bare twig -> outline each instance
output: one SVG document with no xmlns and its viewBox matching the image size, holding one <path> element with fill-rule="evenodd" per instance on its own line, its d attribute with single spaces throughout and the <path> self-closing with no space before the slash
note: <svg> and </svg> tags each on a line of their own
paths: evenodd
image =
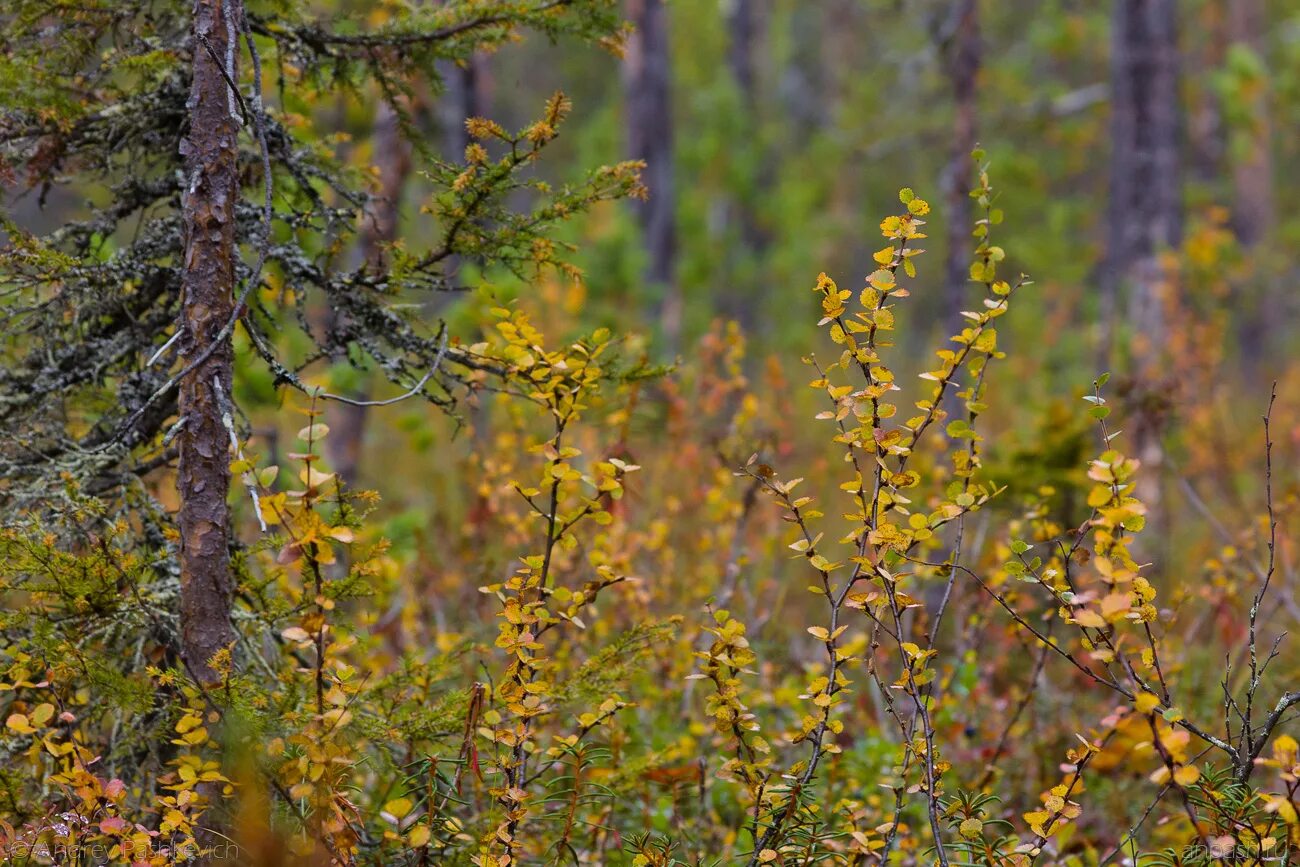
<svg viewBox="0 0 1300 867">
<path fill-rule="evenodd" d="M 1245 694 L 1245 717 L 1241 735 L 1237 773 L 1243 782 L 1248 777 L 1253 760 L 1267 738 L 1267 732 L 1263 733 L 1257 746 L 1253 724 L 1253 708 L 1255 695 L 1260 685 L 1261 673 L 1257 650 L 1258 640 L 1257 624 L 1260 607 L 1268 591 L 1275 571 L 1277 522 L 1274 511 L 1272 481 L 1272 462 L 1271 415 L 1276 399 L 1277 385 L 1274 381 L 1263 421 L 1265 445 L 1265 492 L 1269 529 L 1267 566 L 1259 589 L 1254 597 L 1249 612 L 1248 641 L 1249 667 L 1250 675 Z"/>
<path fill-rule="evenodd" d="M 441 329 L 440 346 L 433 362 L 427 372 L 406 392 L 401 395 L 391 398 L 379 400 L 359 400 L 322 391 L 312 392 L 313 396 L 322 399 L 360 407 L 378 407 L 396 404 L 421 394 L 425 386 L 435 375 L 439 370 L 446 356 L 448 349 L 448 336 L 445 322 Z"/>
</svg>

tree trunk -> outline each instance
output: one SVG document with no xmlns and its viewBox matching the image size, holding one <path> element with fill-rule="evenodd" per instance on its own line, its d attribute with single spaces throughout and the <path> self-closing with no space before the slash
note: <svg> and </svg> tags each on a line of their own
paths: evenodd
<svg viewBox="0 0 1300 867">
<path fill-rule="evenodd" d="M 628 152 L 632 158 L 646 161 L 644 179 L 649 192 L 648 198 L 634 203 L 642 234 L 647 261 L 644 277 L 659 301 L 657 312 L 669 351 L 677 350 L 682 324 L 682 299 L 675 279 L 676 239 L 668 16 L 663 0 L 628 0 L 628 13 L 635 29 L 628 41 L 625 57 L 625 120 Z"/>
<path fill-rule="evenodd" d="M 1248 51 L 1256 61 L 1248 67 L 1255 74 L 1239 85 L 1228 151 L 1233 185 L 1232 226 L 1240 245 L 1249 251 L 1264 242 L 1276 223 L 1268 69 L 1265 55 L 1266 11 L 1262 0 L 1227 0 L 1227 29 L 1231 43 L 1228 58 L 1238 61 L 1237 52 Z M 1267 260 L 1267 251 L 1257 251 L 1250 257 L 1255 266 L 1251 278 L 1234 288 L 1241 313 L 1238 337 L 1241 348 L 1241 362 L 1248 375 L 1254 375 L 1275 346 L 1280 324 L 1287 321 L 1287 286 L 1281 285 L 1267 267 L 1258 267 Z"/>
<path fill-rule="evenodd" d="M 1271 127 L 1266 80 L 1250 90 L 1245 110 L 1248 126 L 1244 131 L 1245 147 L 1238 152 L 1234 149 L 1232 164 L 1234 194 L 1233 221 L 1235 232 L 1242 245 L 1249 248 L 1263 240 L 1273 225 L 1275 212 L 1273 163 L 1271 151 Z M 1263 0 L 1229 0 L 1228 18 L 1229 32 L 1232 43 L 1250 51 L 1259 59 L 1261 68 L 1265 68 L 1263 37 L 1266 26 Z"/>
<path fill-rule="evenodd" d="M 471 142 L 465 123 L 468 118 L 487 116 L 487 94 L 489 72 L 486 65 L 486 57 L 476 53 L 462 65 L 452 65 L 444 77 L 446 86 L 445 96 L 442 102 L 442 121 L 445 127 L 445 147 L 448 159 L 459 161 L 464 159 L 465 149 Z"/>
<path fill-rule="evenodd" d="M 1131 426 L 1132 451 L 1143 464 L 1135 495 L 1146 504 L 1150 521 L 1158 527 L 1168 518 L 1161 506 L 1162 430 L 1166 386 L 1160 378 L 1166 330 L 1165 307 L 1176 277 L 1164 264 L 1162 254 L 1181 245 L 1183 224 L 1180 147 L 1179 70 L 1177 36 L 1177 0 L 1115 0 L 1112 39 L 1112 142 L 1107 261 L 1103 282 L 1105 357 L 1109 367 L 1121 289 L 1129 291 L 1128 320 L 1133 378 Z M 1154 539 L 1165 536 L 1157 530 Z"/>
<path fill-rule="evenodd" d="M 757 76 L 754 58 L 754 48 L 758 39 L 759 19 L 758 0 L 733 0 L 727 18 L 729 37 L 727 63 L 730 71 L 744 100 L 745 109 L 751 111 L 756 107 L 757 89 Z"/>
<path fill-rule="evenodd" d="M 1187 130 L 1187 172 L 1199 183 L 1211 186 L 1218 184 L 1224 173 L 1224 158 L 1226 150 L 1223 100 L 1215 87 L 1197 87 L 1198 100 L 1188 107 Z M 1183 48 L 1188 63 L 1203 70 L 1219 70 L 1224 64 L 1227 45 L 1221 34 L 1227 32 L 1227 4 L 1232 0 L 1211 0 L 1201 4 L 1185 26 L 1187 32 L 1199 34 L 1198 38 L 1189 41 Z"/>
<path fill-rule="evenodd" d="M 973 185 L 973 163 L 971 155 L 977 144 L 978 129 L 977 80 L 981 64 L 981 53 L 978 0 L 954 0 L 949 21 L 945 23 L 941 43 L 944 66 L 953 95 L 954 115 L 950 159 L 945 178 L 947 254 L 944 307 L 941 321 L 949 334 L 959 333 L 966 324 L 960 312 L 967 308 L 972 242 L 972 202 L 969 193 Z"/>
<path fill-rule="evenodd" d="M 801 3 L 789 13 L 789 28 L 790 54 L 782 72 L 781 89 L 782 101 L 789 120 L 787 126 L 797 148 L 827 126 L 831 114 L 830 95 L 833 85 L 828 67 L 828 59 L 825 46 L 829 37 L 826 16 L 835 12 L 820 5 L 809 3 L 805 9 Z"/>
<path fill-rule="evenodd" d="M 182 360 L 187 366 L 210 353 L 179 385 L 179 412 L 184 424 L 178 436 L 179 468 L 182 650 L 189 670 L 202 682 L 211 686 L 221 679 L 210 663 L 214 655 L 233 644 L 234 636 L 230 618 L 233 583 L 229 554 L 230 524 L 227 498 L 230 482 L 229 434 L 222 417 L 231 395 L 233 351 L 229 334 L 218 336 L 235 313 L 236 206 L 240 193 L 237 162 L 240 124 L 237 95 L 226 81 L 238 81 L 239 0 L 195 0 L 193 11 L 193 80 L 188 104 L 189 132 L 182 145 L 187 177 L 183 205 L 185 245 L 182 280 Z"/>
<path fill-rule="evenodd" d="M 741 126 L 746 142 L 737 146 L 736 153 L 744 158 L 744 150 L 750 149 L 753 155 L 749 164 L 754 167 L 754 174 L 741 189 L 735 191 L 729 208 L 739 230 L 739 244 L 728 253 L 728 284 L 720 293 L 721 306 L 726 316 L 738 322 L 747 335 L 753 336 L 763 322 L 762 313 L 767 296 L 759 265 L 769 241 L 756 212 L 756 203 L 764 198 L 772 183 L 772 166 L 762 140 L 759 110 L 758 78 L 755 57 L 763 26 L 759 0 L 734 0 L 727 16 L 729 39 L 727 55 L 727 65 L 741 97 Z"/>
<path fill-rule="evenodd" d="M 1177 0 L 1116 0 L 1114 9 L 1111 68 L 1112 96 L 1111 138 L 1112 142 L 1107 251 L 1102 283 L 1103 358 L 1110 359 L 1121 290 L 1126 288 L 1130 293 L 1129 318 L 1141 352 L 1161 345 L 1165 324 L 1159 296 L 1166 281 L 1158 258 L 1163 249 L 1177 248 L 1182 238 L 1182 197 L 1179 151 L 1180 126 L 1178 53 L 1176 18 Z"/>
<path fill-rule="evenodd" d="M 361 234 L 362 251 L 369 267 L 381 272 L 386 266 L 385 257 L 387 246 L 397 239 L 402 193 L 411 169 L 411 159 L 408 144 L 402 137 L 400 121 L 397 112 L 387 100 L 381 99 L 376 107 L 372 133 L 372 160 L 378 171 L 378 190 L 364 219 Z M 332 427 L 330 435 L 324 442 L 332 468 L 348 486 L 355 486 L 359 478 L 367 411 L 367 407 L 340 403 L 331 414 Z"/>
</svg>

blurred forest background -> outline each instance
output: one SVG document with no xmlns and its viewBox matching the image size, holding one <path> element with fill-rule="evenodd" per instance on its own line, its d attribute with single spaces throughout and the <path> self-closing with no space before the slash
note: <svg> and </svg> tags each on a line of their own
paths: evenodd
<svg viewBox="0 0 1300 867">
<path fill-rule="evenodd" d="M 968 257 L 974 147 L 982 147 L 996 171 L 1016 268 L 1037 283 L 1004 333 L 1014 360 L 990 376 L 1013 394 L 1018 417 L 1005 422 L 1020 442 L 997 453 L 1044 476 L 1076 462 L 1089 434 L 1072 409 L 1098 373 L 1113 371 L 1135 422 L 1178 453 L 1180 462 L 1158 482 L 1172 495 L 1168 521 L 1188 511 L 1177 477 L 1198 478 L 1237 501 L 1254 489 L 1253 454 L 1232 444 L 1251 433 L 1275 378 L 1288 394 L 1297 315 L 1295 243 L 1300 242 L 1300 194 L 1287 170 L 1300 144 L 1285 133 L 1300 121 L 1300 14 L 1286 2 L 1216 0 L 1119 4 L 1092 2 L 901 2 L 744 0 L 647 2 L 624 10 L 634 29 L 622 61 L 599 48 L 529 39 L 446 69 L 446 95 L 411 106 L 422 136 L 451 159 L 468 145 L 463 119 L 483 115 L 515 129 L 552 90 L 564 89 L 575 112 L 541 172 L 559 182 L 573 166 L 645 159 L 646 202 L 605 204 L 566 226 L 583 284 L 543 286 L 547 316 L 567 328 L 635 325 L 656 362 L 687 357 L 717 323 L 735 322 L 747 339 L 745 372 L 755 377 L 771 362 L 788 367 L 809 350 L 800 291 L 819 270 L 845 277 L 870 273 L 875 226 L 904 181 L 930 200 L 928 286 L 914 298 L 902 342 L 903 378 L 920 371 L 971 302 Z M 426 190 L 406 148 L 392 144 L 391 113 L 370 99 L 345 99 L 329 108 L 356 164 L 377 166 L 386 199 L 396 205 L 394 236 L 411 243 L 429 229 L 419 210 Z M 384 489 L 386 508 L 430 507 L 422 482 L 408 493 L 376 455 L 437 442 L 418 409 L 397 409 L 364 433 L 364 445 L 331 446 L 357 454 L 357 478 Z M 536 290 L 488 274 L 494 297 L 509 298 Z M 448 316 L 472 322 L 482 308 L 455 300 L 440 302 Z"/>
<path fill-rule="evenodd" d="M 1263 863 L 1300 850 L 1297 657 L 1280 642 L 1300 624 L 1295 523 L 1300 465 L 1300 338 L 1300 5 L 1290 0 L 506 0 L 312 0 L 193 4 L 232 18 L 230 44 L 260 47 L 225 81 L 210 63 L 208 84 L 241 116 L 226 178 L 240 203 L 216 223 L 193 222 L 193 152 L 202 66 L 222 53 L 190 37 L 189 3 L 16 0 L 0 50 L 4 362 L 0 377 L 4 758 L 0 766 L 0 845 L 107 843 L 234 829 L 249 864 L 287 864 L 280 837 L 307 863 L 477 865 L 952 864 Z M 196 351 L 191 251 L 210 227 L 237 259 L 218 300 L 230 357 Z M 185 607 L 198 573 L 185 454 L 196 448 L 225 478 L 206 504 L 222 529 L 208 613 Z M 800 478 L 826 505 L 827 519 L 790 494 Z M 837 344 L 869 333 L 853 365 L 816 325 Z M 78 817 L 71 832 L 40 823 L 59 809 Z M 180 858 L 153 843 L 146 865 Z"/>
<path fill-rule="evenodd" d="M 437 87 L 416 83 L 402 101 L 422 153 L 460 160 L 471 141 L 464 121 L 487 116 L 509 129 L 522 127 L 551 92 L 564 90 L 574 113 L 538 171 L 552 183 L 573 179 L 577 167 L 644 159 L 645 201 L 604 203 L 568 222 L 560 232 L 584 278 L 536 287 L 459 262 L 455 293 L 436 299 L 430 312 L 472 329 L 482 311 L 480 286 L 499 301 L 541 291 L 547 316 L 567 330 L 620 325 L 644 335 L 649 358 L 666 363 L 687 355 L 717 323 L 736 322 L 748 341 L 746 373 L 796 361 L 809 349 L 805 325 L 794 315 L 811 274 L 868 274 L 876 223 L 904 180 L 930 199 L 931 281 L 912 303 L 913 324 L 902 339 L 908 375 L 928 364 L 929 347 L 952 331 L 969 296 L 970 152 L 978 145 L 1001 177 L 999 204 L 1014 238 L 1014 266 L 1037 282 L 1010 331 L 1015 360 L 994 376 L 1014 388 L 1025 448 L 1071 448 L 1034 437 L 1066 437 L 1072 403 L 1100 371 L 1114 371 L 1140 424 L 1185 449 L 1192 473 L 1231 459 L 1238 421 L 1256 418 L 1274 378 L 1287 390 L 1297 311 L 1295 243 L 1300 243 L 1300 195 L 1288 170 L 1300 145 L 1288 132 L 1300 119 L 1300 12 L 1281 0 L 1167 0 L 1147 3 L 822 0 L 632 0 L 624 11 L 630 34 L 621 60 L 599 44 L 525 38 L 443 65 Z M 344 164 L 375 175 L 366 244 L 419 247 L 439 231 L 424 206 L 432 187 L 380 91 L 349 88 L 328 103 L 298 104 Z M 338 408 L 331 457 L 343 476 L 383 490 L 386 513 L 419 524 L 432 502 L 424 482 L 390 475 L 393 449 L 415 450 L 436 464 L 446 445 L 440 413 L 408 405 L 381 414 Z M 12 214 L 20 225 L 41 233 L 85 212 L 80 190 L 66 185 L 16 199 Z M 382 27 L 390 18 L 384 4 L 339 4 L 316 10 Z M 244 408 L 275 403 L 266 375 L 249 369 L 239 385 Z M 323 379 L 335 391 L 370 392 L 376 382 L 344 363 Z"/>
</svg>

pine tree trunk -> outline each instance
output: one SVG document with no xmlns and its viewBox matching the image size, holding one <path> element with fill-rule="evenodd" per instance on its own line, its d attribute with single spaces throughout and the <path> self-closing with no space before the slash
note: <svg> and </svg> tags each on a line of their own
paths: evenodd
<svg viewBox="0 0 1300 867">
<path fill-rule="evenodd" d="M 1131 335 L 1132 410 L 1130 431 L 1132 450 L 1142 464 L 1135 495 L 1147 505 L 1149 522 L 1162 527 L 1169 516 L 1162 508 L 1162 463 L 1161 429 L 1164 419 L 1163 351 L 1167 329 L 1165 310 L 1177 276 L 1164 265 L 1162 254 L 1181 246 L 1183 225 L 1180 150 L 1181 123 L 1177 31 L 1177 0 L 1116 0 L 1112 38 L 1111 182 L 1108 213 L 1109 233 L 1103 288 L 1106 363 L 1109 367 L 1121 289 L 1129 293 L 1127 325 Z M 1152 538 L 1167 537 L 1157 530 Z"/>
<path fill-rule="evenodd" d="M 488 55 L 475 53 L 464 66 L 455 66 L 446 74 L 447 90 L 443 102 L 444 147 L 448 160 L 463 161 L 466 147 L 472 142 L 465 124 L 469 118 L 488 117 L 492 111 L 492 97 L 493 77 Z M 477 394 L 467 403 L 475 445 L 481 448 L 489 448 L 491 440 L 491 420 L 490 403 L 484 394 Z M 448 271 L 454 274 L 460 265 L 454 257 Z"/>
<path fill-rule="evenodd" d="M 240 122 L 237 96 L 226 80 L 238 81 L 239 6 L 236 0 L 195 0 L 193 11 L 193 80 L 188 104 L 189 132 L 181 147 L 186 167 L 183 215 L 185 246 L 182 280 L 182 360 L 188 366 L 210 351 L 205 360 L 179 383 L 179 412 L 184 424 L 178 436 L 179 466 L 182 652 L 193 675 L 210 686 L 220 680 L 210 663 L 214 655 L 231 645 L 234 639 L 230 616 L 233 583 L 229 558 L 230 518 L 227 498 L 230 482 L 229 434 L 221 416 L 231 393 L 233 351 L 229 335 L 217 337 L 233 316 L 236 248 L 236 205 L 240 194 L 237 163 Z"/>
<path fill-rule="evenodd" d="M 960 312 L 968 307 L 972 237 L 972 210 L 969 192 L 973 185 L 973 161 L 971 155 L 977 144 L 978 126 L 977 83 L 981 62 L 978 0 L 954 0 L 951 23 L 943 43 L 944 66 L 953 95 L 954 113 L 950 159 L 945 179 L 947 254 L 943 324 L 949 332 L 943 336 L 959 333 L 966 324 Z"/>
<path fill-rule="evenodd" d="M 727 62 L 730 71 L 744 100 L 745 108 L 752 111 L 756 104 L 757 76 L 754 59 L 754 48 L 758 38 L 759 20 L 758 0 L 734 0 L 727 16 L 727 27 L 729 35 Z"/>
<path fill-rule="evenodd" d="M 1246 107 L 1250 125 L 1246 133 L 1246 146 L 1243 153 L 1233 155 L 1233 184 L 1234 190 L 1233 223 L 1236 234 L 1243 246 L 1254 247 L 1269 233 L 1275 218 L 1273 161 L 1271 150 L 1271 122 L 1268 101 L 1268 87 L 1261 87 L 1251 93 Z M 1264 64 L 1265 9 L 1262 0 L 1229 0 L 1228 19 L 1229 31 L 1232 42 L 1250 50 Z"/>
<path fill-rule="evenodd" d="M 1179 247 L 1182 237 L 1182 195 L 1179 150 L 1180 128 L 1178 51 L 1176 18 L 1177 0 L 1116 0 L 1114 9 L 1111 68 L 1112 92 L 1111 138 L 1112 142 L 1107 254 L 1103 277 L 1103 355 L 1109 358 L 1122 289 L 1130 291 L 1129 324 L 1143 346 L 1160 347 L 1165 329 L 1160 294 L 1166 280 L 1158 258 L 1162 250 Z"/>
<path fill-rule="evenodd" d="M 734 0 L 727 16 L 728 41 L 727 65 L 741 97 L 741 129 L 747 143 L 738 146 L 737 153 L 743 148 L 752 149 L 754 173 L 744 188 L 736 191 L 728 208 L 739 230 L 739 243 L 727 253 L 728 267 L 726 286 L 720 289 L 720 306 L 727 317 L 738 322 L 747 335 L 754 336 L 763 324 L 762 314 L 767 302 L 766 284 L 760 270 L 760 263 L 768 243 L 768 237 L 759 219 L 755 204 L 765 198 L 771 186 L 773 169 L 762 140 L 759 110 L 758 75 L 755 59 L 763 30 L 763 14 L 758 0 Z"/>
<path fill-rule="evenodd" d="M 488 97 L 489 75 L 485 55 L 475 54 L 462 65 L 453 65 L 445 75 L 446 93 L 441 103 L 442 110 L 442 122 L 445 128 L 445 148 L 448 160 L 463 161 L 466 147 L 472 142 L 464 122 L 469 118 L 486 116 L 488 112 Z"/>
<path fill-rule="evenodd" d="M 676 350 L 682 326 L 682 300 L 675 280 L 676 238 L 668 15 L 663 0 L 628 0 L 628 15 L 636 28 L 628 41 L 625 57 L 626 143 L 629 156 L 646 162 L 644 179 L 650 193 L 646 200 L 634 203 L 642 233 L 647 262 L 644 277 L 658 300 L 658 315 L 670 353 Z"/>
<path fill-rule="evenodd" d="M 1242 104 L 1237 108 L 1244 116 L 1245 128 L 1233 130 L 1233 147 L 1229 148 L 1233 188 L 1232 227 L 1242 247 L 1252 250 L 1266 240 L 1276 223 L 1275 182 L 1271 143 L 1272 131 L 1269 102 L 1268 69 L 1265 53 L 1266 12 L 1262 0 L 1228 0 L 1228 31 L 1234 49 L 1250 51 L 1259 62 L 1260 79 L 1242 88 Z M 1242 311 L 1239 337 L 1243 367 L 1252 374 L 1269 356 L 1279 334 L 1278 324 L 1286 322 L 1289 287 L 1279 284 L 1265 268 L 1257 268 L 1248 285 L 1236 287 L 1238 292 L 1246 295 L 1238 305 Z M 1266 261 L 1266 256 L 1256 252 L 1251 259 L 1257 264 Z"/>
<path fill-rule="evenodd" d="M 398 112 L 385 100 L 381 99 L 376 107 L 372 132 L 372 161 L 378 171 L 378 192 L 364 219 L 361 232 L 362 252 L 369 267 L 381 272 L 386 266 L 385 258 L 387 246 L 397 239 L 402 193 L 411 170 L 411 159 L 408 144 L 402 137 Z M 359 479 L 368 407 L 341 403 L 331 410 L 331 433 L 324 443 L 332 468 L 344 482 L 351 486 L 356 485 Z M 365 397 L 364 391 L 357 396 Z"/>
<path fill-rule="evenodd" d="M 1201 184 L 1213 185 L 1218 183 L 1224 172 L 1224 160 L 1226 149 L 1223 99 L 1217 89 L 1212 87 L 1201 87 L 1196 90 L 1196 101 L 1188 107 L 1187 128 L 1187 168 L 1189 175 Z M 1207 0 L 1189 17 L 1185 26 L 1188 32 L 1202 34 L 1193 44 L 1184 46 L 1187 61 L 1192 67 L 1207 70 L 1218 70 L 1224 65 L 1227 43 L 1219 36 L 1227 30 L 1227 4 L 1233 0 Z"/>
<path fill-rule="evenodd" d="M 781 97 L 788 120 L 787 126 L 796 143 L 801 146 L 828 125 L 832 112 L 831 95 L 833 84 L 826 47 L 833 26 L 826 19 L 835 12 L 822 4 L 799 5 L 789 13 L 787 38 L 790 44 L 790 54 L 782 72 Z"/>
</svg>

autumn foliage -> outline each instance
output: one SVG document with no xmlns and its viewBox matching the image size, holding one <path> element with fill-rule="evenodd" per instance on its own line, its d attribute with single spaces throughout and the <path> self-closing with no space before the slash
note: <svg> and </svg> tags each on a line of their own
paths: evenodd
<svg viewBox="0 0 1300 867">
<path fill-rule="evenodd" d="M 26 846 L 38 862 L 80 848 L 159 865 L 190 857 L 202 814 L 218 813 L 235 846 L 279 838 L 288 853 L 346 863 L 727 863 L 1033 863 L 1142 851 L 1183 863 L 1215 857 L 1269 860 L 1298 842 L 1296 742 L 1281 726 L 1296 698 L 1268 675 L 1286 659 L 1256 631 L 1276 569 L 1272 500 L 1262 570 L 1222 673 L 1222 718 L 1188 640 L 1206 605 L 1140 560 L 1146 509 L 1133 494 L 1142 467 L 1125 454 L 1101 377 L 1085 405 L 1098 433 L 1074 515 L 1058 514 L 1042 489 L 1013 502 L 986 466 L 985 419 L 998 413 L 986 376 L 1003 357 L 996 327 L 1030 283 L 1006 277 L 993 192 L 982 167 L 970 274 L 984 295 L 915 385 L 899 382 L 888 364 L 917 274 L 929 204 L 903 189 L 901 212 L 882 221 L 878 268 L 856 292 L 821 274 L 814 287 L 827 351 L 807 356 L 816 402 L 798 401 L 775 370 L 761 399 L 742 373 L 743 340 L 734 328 L 719 328 L 699 348 L 705 364 L 668 373 L 645 368 L 633 343 L 606 330 L 556 343 L 519 304 L 487 310 L 484 339 L 465 350 L 501 371 L 499 394 L 479 394 L 481 430 L 452 471 L 467 485 L 457 532 L 419 542 L 431 573 L 393 554 L 374 521 L 375 495 L 346 488 L 321 462 L 322 400 L 303 399 L 297 450 L 281 468 L 242 446 L 231 467 L 246 489 L 235 645 L 210 662 L 222 681 L 203 687 L 170 654 L 167 549 L 140 546 L 128 520 L 111 518 L 92 500 L 6 531 L 7 852 Z M 1147 833 L 1124 825 L 1105 793 L 1117 789 L 1150 806 Z M 1027 772 L 1044 749 L 1061 768 L 1040 794 Z M 808 422 L 775 409 L 788 401 Z M 1183 593 L 1176 610 L 1160 596 Z"/>
<path fill-rule="evenodd" d="M 1174 551 L 1152 527 L 1174 508 L 1144 463 L 1163 403 L 1220 389 L 1218 359 L 1192 345 L 1221 325 L 1166 298 L 1179 337 L 1136 353 L 1133 372 L 1087 374 L 1051 409 L 1024 405 L 1013 320 L 1038 286 L 1016 270 L 1014 215 L 1005 219 L 989 155 L 973 152 L 966 291 L 949 338 L 923 356 L 911 350 L 934 329 L 913 303 L 944 284 L 924 254 L 932 204 L 905 187 L 880 221 L 865 279 L 809 274 L 783 301 L 805 347 L 801 368 L 755 348 L 739 323 L 719 320 L 669 362 L 626 315 L 592 329 L 566 224 L 617 199 L 648 195 L 635 161 L 596 169 L 568 186 L 539 179 L 536 165 L 561 134 L 571 103 L 558 93 L 519 131 L 473 116 L 464 154 L 430 161 L 423 212 L 438 229 L 428 250 L 395 239 L 355 270 L 336 261 L 366 213 L 351 173 L 331 155 L 291 146 L 300 118 L 250 105 L 242 186 L 264 169 L 284 193 L 232 216 L 249 245 L 228 298 L 231 375 L 207 419 L 229 470 L 229 644 L 198 661 L 186 639 L 174 438 L 194 435 L 172 391 L 191 371 L 164 335 L 121 322 L 172 322 L 179 303 L 164 291 L 188 248 L 161 230 L 102 251 L 82 237 L 117 231 L 136 205 L 42 239 L 6 222 L 2 302 L 32 330 L 9 343 L 0 417 L 15 435 L 4 451 L 0 537 L 0 864 L 515 865 L 959 865 L 1287 863 L 1300 848 L 1297 666 L 1281 625 L 1297 591 L 1285 529 L 1297 495 L 1276 465 L 1277 386 L 1222 455 L 1208 396 L 1184 415 L 1187 465 L 1242 481 L 1236 506 L 1181 492 L 1204 528 Z M 462 24 L 491 48 L 527 28 L 620 46 L 625 35 L 606 2 L 570 14 L 542 3 L 457 4 L 364 36 L 271 16 L 241 18 L 235 44 L 272 46 L 299 65 L 283 74 L 320 94 L 351 81 L 409 108 L 412 92 L 387 93 L 396 78 L 471 55 Z M 16 163 L 41 178 L 43 147 L 92 150 L 94 129 L 123 121 L 64 106 L 58 116 L 25 107 L 41 131 L 5 139 Z M 380 456 L 372 490 L 341 477 L 328 448 L 344 409 L 367 409 Z M 177 108 L 175 58 L 150 55 L 108 77 L 143 76 L 142 101 Z M 1216 229 L 1209 225 L 1170 272 L 1190 284 L 1217 280 Z M 427 293 L 464 289 L 453 315 L 429 317 Z M 12 396 L 44 377 L 59 373 L 46 404 Z M 148 207 L 173 208 L 182 193 L 167 186 Z"/>
</svg>

